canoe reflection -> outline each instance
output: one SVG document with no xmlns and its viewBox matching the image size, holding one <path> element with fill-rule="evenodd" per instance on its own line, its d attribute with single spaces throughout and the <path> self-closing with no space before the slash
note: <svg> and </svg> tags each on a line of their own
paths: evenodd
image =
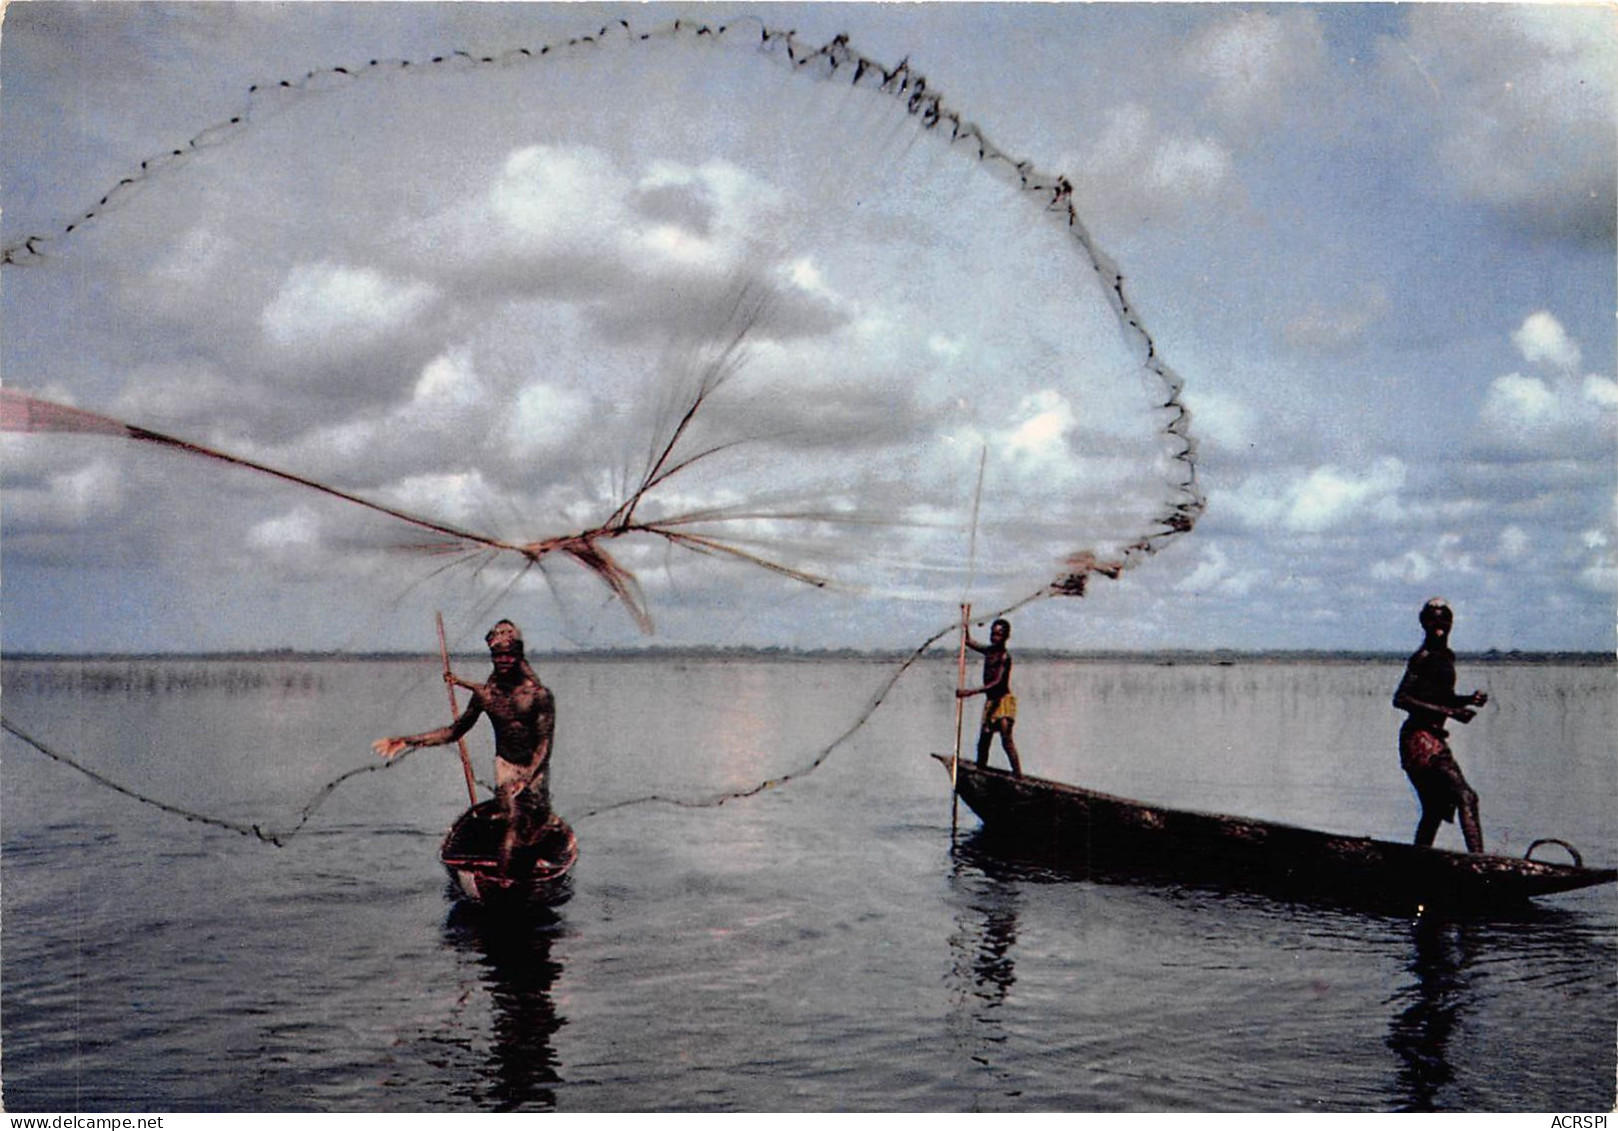
<svg viewBox="0 0 1618 1131">
<path fill-rule="evenodd" d="M 563 967 L 551 954 L 560 921 L 552 915 L 492 916 L 473 905 L 457 904 L 445 922 L 445 940 L 475 959 L 492 1008 L 489 1061 L 476 1096 L 479 1106 L 498 1111 L 549 1110 L 556 1108 L 556 1087 L 561 1079 L 553 1038 L 566 1019 L 558 1015 L 552 991 Z"/>
</svg>

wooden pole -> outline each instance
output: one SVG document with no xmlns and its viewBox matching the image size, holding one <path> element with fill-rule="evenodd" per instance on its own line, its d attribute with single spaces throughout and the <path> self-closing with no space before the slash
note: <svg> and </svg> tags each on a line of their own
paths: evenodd
<svg viewBox="0 0 1618 1131">
<path fill-rule="evenodd" d="M 447 691 L 451 708 L 452 721 L 459 718 L 459 709 L 453 683 L 449 682 L 451 667 L 442 613 L 438 611 L 435 616 Z M 477 798 L 475 778 L 464 737 L 456 741 L 467 787 L 470 803 L 476 806 Z"/>
<path fill-rule="evenodd" d="M 971 605 L 965 598 L 970 591 L 975 573 L 976 548 L 979 516 L 987 455 L 987 443 L 980 452 L 980 460 L 973 500 L 969 541 L 969 569 L 961 606 L 960 637 L 958 651 L 958 692 L 966 687 L 966 641 L 970 617 Z M 954 752 L 951 763 L 952 804 L 951 815 L 951 832 L 953 841 L 958 825 L 958 774 L 964 715 L 964 699 L 956 695 L 955 739 Z"/>
<path fill-rule="evenodd" d="M 962 741 L 965 700 L 957 695 L 956 702 L 955 733 L 954 753 L 951 764 L 952 801 L 951 826 L 952 838 L 956 833 L 958 821 L 958 770 Z M 966 641 L 971 605 L 964 602 L 961 606 L 962 615 L 958 651 L 958 691 L 966 687 Z"/>
</svg>

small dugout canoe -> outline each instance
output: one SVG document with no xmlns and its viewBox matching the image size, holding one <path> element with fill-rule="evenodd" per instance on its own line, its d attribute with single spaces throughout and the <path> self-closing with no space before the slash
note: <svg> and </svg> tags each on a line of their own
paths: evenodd
<svg viewBox="0 0 1618 1131">
<path fill-rule="evenodd" d="M 963 760 L 958 763 L 956 793 L 982 821 L 986 840 L 1071 868 L 1090 866 L 1117 873 L 1148 873 L 1181 882 L 1233 887 L 1292 897 L 1410 910 L 1429 908 L 1469 911 L 1518 908 L 1532 898 L 1618 881 L 1618 869 L 1585 867 L 1576 848 L 1552 837 L 1533 842 L 1523 858 L 1458 852 L 1313 830 L 1281 823 L 1151 805 L 1045 779 L 1021 777 Z M 1558 845 L 1574 859 L 1571 865 L 1530 858 L 1544 845 Z M 949 773 L 951 757 L 933 754 Z"/>
<path fill-rule="evenodd" d="M 487 800 L 470 807 L 455 822 L 444 841 L 439 855 L 461 899 L 493 906 L 555 906 L 571 896 L 571 871 L 579 855 L 578 841 L 568 823 L 553 814 L 535 844 L 519 852 L 513 868 L 509 872 L 501 868 L 500 850 L 506 827 L 498 800 Z"/>
</svg>

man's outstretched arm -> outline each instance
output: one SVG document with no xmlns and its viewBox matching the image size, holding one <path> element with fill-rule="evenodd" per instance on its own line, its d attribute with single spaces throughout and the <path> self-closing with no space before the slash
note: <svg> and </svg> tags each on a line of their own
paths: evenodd
<svg viewBox="0 0 1618 1131">
<path fill-rule="evenodd" d="M 390 759 L 411 748 L 445 745 L 462 737 L 471 729 L 483 711 L 480 695 L 474 694 L 465 711 L 450 725 L 417 735 L 391 737 L 378 740 L 372 744 L 373 750 L 383 759 Z"/>
</svg>

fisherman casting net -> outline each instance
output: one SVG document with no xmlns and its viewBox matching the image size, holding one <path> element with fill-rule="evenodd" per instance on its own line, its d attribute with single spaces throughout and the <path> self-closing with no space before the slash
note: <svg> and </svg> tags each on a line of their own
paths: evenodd
<svg viewBox="0 0 1618 1131">
<path fill-rule="evenodd" d="M 853 627 L 882 622 L 893 640 L 937 640 L 966 592 L 985 611 L 1116 575 L 1192 525 L 1202 505 L 1178 386 L 1073 209 L 1066 180 L 1007 155 L 912 69 L 872 62 L 843 40 L 817 46 L 745 21 L 724 28 L 679 24 L 649 34 L 615 23 L 580 41 L 420 59 L 359 61 L 252 88 L 246 107 L 142 164 L 66 220 L 6 215 L 6 417 L 7 439 L 7 556 L 94 560 L 168 587 L 176 649 L 220 647 L 214 623 L 271 620 L 304 647 L 418 647 L 437 606 L 468 641 L 495 609 L 560 644 L 862 645 Z M 975 536 L 970 517 L 986 450 Z"/>
</svg>

